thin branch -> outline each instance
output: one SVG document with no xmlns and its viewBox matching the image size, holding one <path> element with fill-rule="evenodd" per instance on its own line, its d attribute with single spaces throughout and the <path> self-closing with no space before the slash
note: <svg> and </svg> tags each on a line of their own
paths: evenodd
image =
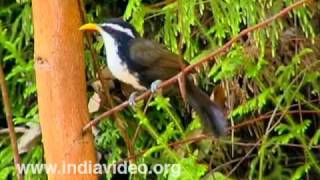
<svg viewBox="0 0 320 180">
<path fill-rule="evenodd" d="M 26 132 L 28 129 L 24 127 L 15 127 L 14 129 L 15 133 L 22 133 L 22 134 Z M 8 129 L 10 128 L 4 128 L 6 129 L 1 129 L 0 131 L 0 135 L 3 134 L 8 134 L 10 130 Z"/>
<path fill-rule="evenodd" d="M 247 126 L 254 123 L 258 122 L 262 120 L 268 120 L 272 115 L 270 113 L 266 113 L 266 114 L 259 116 L 259 117 L 244 121 L 244 122 L 231 127 L 227 130 L 236 129 L 237 129 L 244 126 Z M 320 112 L 319 111 L 311 110 L 301 110 L 301 112 L 298 110 L 291 110 L 293 111 L 283 112 L 279 112 L 274 115 L 277 116 L 281 116 L 283 114 L 300 114 L 298 113 L 307 114 L 318 114 L 319 116 Z"/>
<path fill-rule="evenodd" d="M 211 138 L 215 139 L 216 138 L 212 135 L 208 134 L 201 134 L 201 135 L 186 139 L 173 142 L 169 143 L 168 146 L 171 147 L 176 148 L 182 145 L 189 143 L 189 144 L 201 141 L 202 140 Z M 259 141 L 255 143 L 232 142 L 231 142 L 224 140 L 218 140 L 221 142 L 227 144 L 233 144 L 241 146 L 255 147 L 260 145 Z M 235 129 L 248 125 L 252 123 L 268 119 L 269 118 L 260 118 L 255 120 L 250 123 L 245 123 L 247 122 L 242 123 L 241 126 L 239 126 L 229 127 L 228 130 Z M 116 164 L 121 163 L 127 160 L 133 159 L 143 155 L 147 150 L 148 149 L 144 150 L 139 153 L 134 157 L 131 156 L 116 163 Z M 289 144 L 273 144 L 275 145 L 303 148 L 303 146 L 299 144 L 293 144 L 287 143 Z M 304 114 L 319 114 L 320 112 L 314 111 L 305 110 L 301 110 L 301 113 Z M 288 114 L 292 114 L 299 113 L 299 111 L 289 111 L 285 113 Z M 320 147 L 319 145 L 315 145 L 317 146 L 312 146 L 311 148 L 319 149 Z M 281 115 L 282 115 L 281 119 L 282 118 L 284 114 L 282 114 L 276 113 L 276 116 Z M 270 118 L 271 115 L 267 116 Z"/>
<path fill-rule="evenodd" d="M 154 4 L 147 6 L 147 7 L 156 9 L 157 8 L 162 8 L 162 7 L 167 5 L 176 1 L 177 0 L 168 0 L 164 1 Z"/>
<path fill-rule="evenodd" d="M 13 118 L 11 106 L 9 98 L 7 86 L 5 80 L 4 74 L 1 63 L 0 65 L 0 82 L 2 97 L 2 99 L 5 111 L 7 124 L 8 126 L 10 139 L 13 152 L 14 163 L 16 167 L 17 176 L 19 180 L 22 180 L 23 178 L 22 174 L 20 172 L 19 174 L 19 169 L 21 162 L 18 150 L 17 141 L 17 139 L 15 133 L 13 121 L 12 116 Z"/>
<path fill-rule="evenodd" d="M 226 167 L 232 164 L 240 161 L 244 158 L 249 159 L 249 158 L 253 158 L 256 156 L 254 155 L 251 155 L 247 156 L 241 157 L 234 159 L 233 159 L 216 167 L 208 172 L 203 179 L 209 179 L 209 176 L 210 178 L 212 174 L 217 171 L 224 167 Z"/>
<path fill-rule="evenodd" d="M 294 9 L 300 7 L 304 5 L 308 2 L 313 1 L 311 0 L 301 0 L 285 8 L 275 15 L 269 18 L 264 21 L 253 26 L 247 28 L 242 31 L 237 35 L 234 37 L 221 47 L 210 54 L 206 56 L 196 63 L 188 66 L 181 71 L 180 73 L 165 81 L 159 85 L 159 88 L 164 88 L 176 82 L 179 77 L 181 73 L 187 73 L 191 71 L 193 69 L 197 67 L 210 60 L 214 61 L 216 56 L 225 54 L 233 44 L 239 40 L 242 37 L 258 29 L 260 29 L 268 25 L 274 21 L 275 20 L 283 16 L 284 16 Z M 105 117 L 106 117 L 114 113 L 122 110 L 128 106 L 128 101 L 126 101 L 121 104 L 106 112 L 105 112 L 98 116 L 83 127 L 83 131 L 85 131 L 99 122 Z M 142 100 L 151 95 L 150 89 L 141 95 L 136 98 L 136 101 Z"/>
<path fill-rule="evenodd" d="M 97 75 L 98 80 L 100 81 L 102 85 L 103 93 L 99 92 L 99 95 L 103 101 L 106 101 L 109 108 L 112 108 L 113 106 L 112 99 L 109 91 L 109 87 L 105 79 L 104 81 L 103 76 L 100 68 L 99 67 L 98 56 L 93 46 L 93 37 L 91 33 L 86 32 L 84 35 L 85 35 L 85 39 L 87 40 L 88 49 L 89 49 L 92 60 L 94 71 Z M 79 11 L 82 23 L 87 23 L 87 21 L 85 9 L 84 4 L 82 0 L 78 0 Z"/>
<path fill-rule="evenodd" d="M 102 75 L 101 70 L 98 65 L 98 60 L 96 52 L 93 46 L 92 42 L 93 36 L 89 33 L 85 33 L 85 37 L 87 41 L 91 56 L 93 60 L 94 69 L 97 74 L 100 81 L 102 85 L 103 91 L 103 93 L 99 93 L 99 96 L 103 96 L 105 95 L 107 97 L 102 97 L 103 99 L 106 98 L 107 103 L 108 107 L 114 108 L 114 104 L 111 96 L 109 91 L 109 87 L 107 83 L 103 79 Z M 134 150 L 133 144 L 130 139 L 128 134 L 124 126 L 124 121 L 119 115 L 115 113 L 114 116 L 116 121 L 116 125 L 119 130 L 120 133 L 124 139 L 126 145 L 128 149 L 129 154 L 133 156 L 135 155 Z M 86 14 L 83 2 L 82 0 L 78 0 L 79 11 L 80 13 L 81 19 L 83 23 L 86 23 L 87 21 L 85 14 Z"/>
<path fill-rule="evenodd" d="M 212 135 L 206 134 L 203 134 L 187 139 L 169 143 L 168 146 L 168 147 L 177 148 L 183 145 L 188 143 L 191 144 L 197 142 L 198 142 L 201 140 L 212 138 L 216 138 Z M 254 143 L 252 142 L 234 142 L 223 140 L 216 140 L 222 143 L 229 144 L 234 144 L 238 146 L 240 146 L 251 147 L 253 151 L 253 149 L 259 146 L 261 146 L 260 140 Z M 144 155 L 148 150 L 149 149 L 145 149 L 135 154 L 137 155 L 127 157 L 116 162 L 113 164 L 120 164 L 126 161 L 129 161 L 135 159 Z M 273 143 L 275 144 L 270 144 L 273 145 L 284 146 L 294 148 L 304 148 L 304 146 L 303 145 L 290 143 L 286 144 L 277 144 Z M 251 151 L 250 151 L 242 158 L 241 159 L 243 160 L 250 156 Z M 319 149 L 320 147 L 320 145 L 314 145 L 316 146 L 312 146 L 309 148 L 315 149 Z M 236 166 L 237 167 L 238 167 L 242 161 Z"/>
<path fill-rule="evenodd" d="M 237 168 L 241 165 L 243 161 L 249 157 L 250 157 L 250 156 L 253 151 L 259 144 L 261 140 L 259 140 L 245 155 L 246 156 L 243 156 L 239 162 L 233 167 L 231 171 L 228 172 L 227 177 L 228 177 L 235 171 L 236 171 Z"/>
</svg>

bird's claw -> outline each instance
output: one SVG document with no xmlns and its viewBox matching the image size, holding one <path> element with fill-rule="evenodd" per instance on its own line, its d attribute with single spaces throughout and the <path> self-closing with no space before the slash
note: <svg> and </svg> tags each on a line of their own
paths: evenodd
<svg viewBox="0 0 320 180">
<path fill-rule="evenodd" d="M 133 107 L 136 105 L 136 101 L 135 100 L 137 96 L 138 92 L 136 91 L 132 93 L 131 93 L 128 100 L 128 104 Z M 157 80 L 153 82 L 152 81 L 150 88 L 150 90 L 152 94 L 156 93 L 158 88 L 161 83 L 161 80 Z"/>
<path fill-rule="evenodd" d="M 137 96 L 138 92 L 134 91 L 136 92 L 132 92 L 129 97 L 128 102 L 129 105 L 133 107 L 134 106 L 136 105 L 136 101 L 135 100 Z"/>
<path fill-rule="evenodd" d="M 153 82 L 152 81 L 150 88 L 150 90 L 153 94 L 156 93 L 158 88 L 161 83 L 161 80 L 157 80 Z"/>
</svg>

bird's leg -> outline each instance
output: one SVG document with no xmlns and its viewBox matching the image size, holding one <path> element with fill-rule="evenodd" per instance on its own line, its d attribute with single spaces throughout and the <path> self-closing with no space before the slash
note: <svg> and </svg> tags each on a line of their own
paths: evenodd
<svg viewBox="0 0 320 180">
<path fill-rule="evenodd" d="M 131 93 L 128 100 L 128 104 L 133 107 L 134 106 L 136 105 L 135 99 L 136 99 L 138 93 L 139 92 L 135 91 Z"/>
<path fill-rule="evenodd" d="M 158 88 L 162 81 L 161 80 L 157 80 L 153 82 L 152 81 L 150 88 L 150 90 L 152 94 L 156 93 Z"/>
<path fill-rule="evenodd" d="M 135 91 L 131 93 L 129 97 L 128 102 L 130 106 L 134 106 L 136 105 L 136 101 L 135 100 L 137 96 L 138 92 L 136 91 Z M 163 81 L 159 80 L 155 80 L 157 81 L 152 82 L 150 88 L 151 93 L 154 94 L 157 92 L 158 87 L 161 83 Z"/>
</svg>

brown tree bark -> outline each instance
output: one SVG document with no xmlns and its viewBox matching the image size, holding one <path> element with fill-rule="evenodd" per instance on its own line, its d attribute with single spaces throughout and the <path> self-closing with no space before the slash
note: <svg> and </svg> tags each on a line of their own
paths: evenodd
<svg viewBox="0 0 320 180">
<path fill-rule="evenodd" d="M 80 14 L 77 0 L 32 0 L 33 17 L 35 36 L 35 64 L 39 109 L 40 121 L 42 132 L 42 140 L 44 145 L 45 159 L 47 164 L 58 164 L 60 172 L 53 174 L 48 174 L 49 179 L 96 179 L 96 176 L 87 174 L 78 174 L 83 172 L 78 172 L 74 175 L 72 170 L 69 175 L 63 171 L 63 166 L 69 163 L 76 164 L 85 162 L 90 163 L 95 163 L 95 153 L 92 135 L 88 134 L 82 135 L 82 128 L 89 120 L 87 105 L 84 58 L 82 33 L 78 30 L 81 24 Z"/>
</svg>

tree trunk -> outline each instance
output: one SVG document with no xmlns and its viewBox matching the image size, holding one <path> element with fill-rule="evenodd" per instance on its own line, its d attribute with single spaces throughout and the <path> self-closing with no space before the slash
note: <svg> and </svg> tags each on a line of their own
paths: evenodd
<svg viewBox="0 0 320 180">
<path fill-rule="evenodd" d="M 82 128 L 89 120 L 87 105 L 83 43 L 81 32 L 78 30 L 81 24 L 79 8 L 77 0 L 32 0 L 33 17 L 35 36 L 35 64 L 39 109 L 40 121 L 42 132 L 42 140 L 44 145 L 45 159 L 47 164 L 57 164 L 60 168 L 60 172 L 52 174 L 48 174 L 48 179 L 96 179 L 96 176 L 87 174 L 81 175 L 83 168 L 78 173 L 74 174 L 73 170 L 63 172 L 63 166 L 68 164 L 91 163 L 95 163 L 95 153 L 92 135 L 88 133 L 82 136 Z"/>
</svg>

